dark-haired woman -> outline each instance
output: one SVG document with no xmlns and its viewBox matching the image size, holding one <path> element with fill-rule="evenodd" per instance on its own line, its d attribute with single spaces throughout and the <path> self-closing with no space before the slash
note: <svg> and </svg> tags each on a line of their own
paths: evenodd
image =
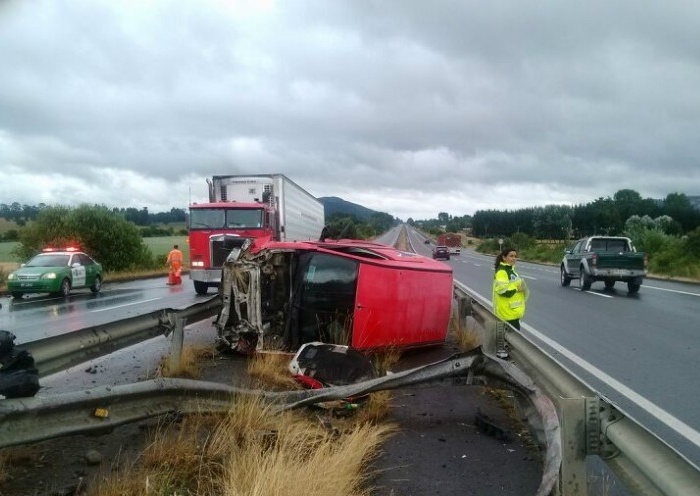
<svg viewBox="0 0 700 496">
<path fill-rule="evenodd" d="M 500 252 L 495 261 L 495 271 L 493 285 L 493 293 L 492 297 L 494 312 L 498 318 L 509 323 L 516 329 L 520 330 L 520 319 L 524 316 L 528 290 L 524 280 L 522 280 L 515 270 L 515 265 L 517 258 L 517 251 L 513 248 L 508 247 Z"/>
</svg>

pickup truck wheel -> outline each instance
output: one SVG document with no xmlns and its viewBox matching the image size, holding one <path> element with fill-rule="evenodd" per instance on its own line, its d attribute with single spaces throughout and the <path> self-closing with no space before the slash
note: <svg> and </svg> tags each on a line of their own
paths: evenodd
<svg viewBox="0 0 700 496">
<path fill-rule="evenodd" d="M 583 265 L 580 269 L 579 282 L 579 286 L 582 291 L 587 291 L 591 288 L 592 281 L 590 277 L 585 271 Z"/>
<path fill-rule="evenodd" d="M 605 283 L 605 289 L 607 290 L 611 290 L 613 289 L 615 285 L 615 281 L 613 280 L 606 280 Z"/>
<path fill-rule="evenodd" d="M 561 266 L 560 269 L 560 278 L 561 286 L 566 287 L 570 285 L 571 279 L 566 273 L 566 272 L 563 266 Z"/>
<path fill-rule="evenodd" d="M 628 292 L 631 294 L 637 293 L 639 290 L 641 286 L 641 284 L 633 282 L 628 282 Z"/>
</svg>

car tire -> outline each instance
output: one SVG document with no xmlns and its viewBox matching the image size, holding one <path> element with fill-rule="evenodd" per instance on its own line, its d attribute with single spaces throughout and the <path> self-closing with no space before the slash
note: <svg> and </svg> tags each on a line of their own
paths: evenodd
<svg viewBox="0 0 700 496">
<path fill-rule="evenodd" d="M 641 286 L 641 284 L 633 282 L 629 282 L 627 283 L 628 289 L 629 294 L 634 294 L 638 292 Z"/>
<path fill-rule="evenodd" d="M 11 294 L 14 299 L 21 299 L 23 295 L 23 293 L 21 292 L 12 292 Z"/>
<path fill-rule="evenodd" d="M 208 285 L 206 283 L 199 281 L 194 281 L 194 287 L 196 294 L 200 295 L 204 295 L 207 294 L 208 289 Z"/>
<path fill-rule="evenodd" d="M 101 278 L 100 276 L 96 276 L 94 281 L 90 289 L 93 293 L 97 293 L 101 290 L 102 282 Z"/>
<path fill-rule="evenodd" d="M 612 280 L 606 280 L 605 283 L 605 289 L 609 291 L 614 289 L 614 288 L 616 281 Z"/>
<path fill-rule="evenodd" d="M 70 280 L 66 278 L 61 282 L 61 286 L 59 291 L 59 295 L 65 297 L 69 296 L 71 289 L 71 287 Z"/>
<path fill-rule="evenodd" d="M 562 287 L 566 287 L 570 285 L 571 279 L 571 278 L 567 276 L 566 272 L 563 266 L 561 266 L 560 269 L 560 282 Z"/>
<path fill-rule="evenodd" d="M 580 269 L 579 282 L 579 286 L 582 291 L 588 291 L 591 287 L 592 281 L 590 277 L 585 271 L 583 265 Z"/>
</svg>

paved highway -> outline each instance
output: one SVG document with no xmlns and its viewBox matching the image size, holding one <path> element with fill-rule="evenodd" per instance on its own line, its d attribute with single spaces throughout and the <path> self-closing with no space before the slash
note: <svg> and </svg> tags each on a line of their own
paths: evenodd
<svg viewBox="0 0 700 496">
<path fill-rule="evenodd" d="M 517 263 L 517 271 L 527 282 L 531 292 L 523 325 L 523 333 L 553 356 L 588 385 L 680 452 L 696 465 L 700 467 L 700 420 L 698 371 L 700 367 L 700 326 L 697 321 L 700 308 L 700 285 L 647 279 L 637 295 L 627 295 L 626 285 L 620 284 L 612 291 L 605 291 L 601 283 L 595 283 L 590 291 L 581 292 L 573 282 L 571 287 L 560 287 L 558 267 L 522 262 Z M 484 301 L 490 302 L 494 257 L 481 255 L 471 250 L 463 250 L 461 256 L 454 256 L 448 263 L 454 268 L 454 278 L 467 286 Z M 431 245 L 424 244 L 425 238 L 413 231 L 410 239 L 417 252 L 430 256 Z"/>
<path fill-rule="evenodd" d="M 163 277 L 125 283 L 104 284 L 101 291 L 95 295 L 88 290 L 76 290 L 67 298 L 42 295 L 28 295 L 18 300 L 8 297 L 0 297 L 0 328 L 15 333 L 17 345 L 69 332 L 136 316 L 167 308 L 177 309 L 187 307 L 204 298 L 210 298 L 214 292 L 210 290 L 210 295 L 200 296 L 196 295 L 191 281 L 185 276 L 182 286 L 166 286 L 167 277 Z"/>
</svg>

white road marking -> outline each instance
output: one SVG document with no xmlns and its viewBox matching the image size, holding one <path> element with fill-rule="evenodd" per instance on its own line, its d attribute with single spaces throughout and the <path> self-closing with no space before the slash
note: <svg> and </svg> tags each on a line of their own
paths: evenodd
<svg viewBox="0 0 700 496">
<path fill-rule="evenodd" d="M 121 308 L 134 305 L 141 304 L 146 302 L 155 301 L 160 299 L 162 298 L 151 298 L 153 299 L 142 300 L 136 301 L 138 302 L 129 303 L 121 305 L 113 306 L 105 308 L 93 310 L 91 310 L 91 313 L 104 312 L 102 311 L 112 310 L 117 308 Z"/>
<path fill-rule="evenodd" d="M 591 291 L 585 290 L 580 290 L 580 288 L 576 288 L 578 289 L 582 292 L 585 292 L 589 294 L 601 297 L 609 298 L 613 298 L 613 296 Z"/>
<path fill-rule="evenodd" d="M 653 289 L 661 291 L 665 291 L 674 293 L 687 295 L 700 297 L 700 294 L 684 291 L 670 289 L 652 286 L 651 286 L 644 284 L 643 287 L 649 289 Z"/>
</svg>

